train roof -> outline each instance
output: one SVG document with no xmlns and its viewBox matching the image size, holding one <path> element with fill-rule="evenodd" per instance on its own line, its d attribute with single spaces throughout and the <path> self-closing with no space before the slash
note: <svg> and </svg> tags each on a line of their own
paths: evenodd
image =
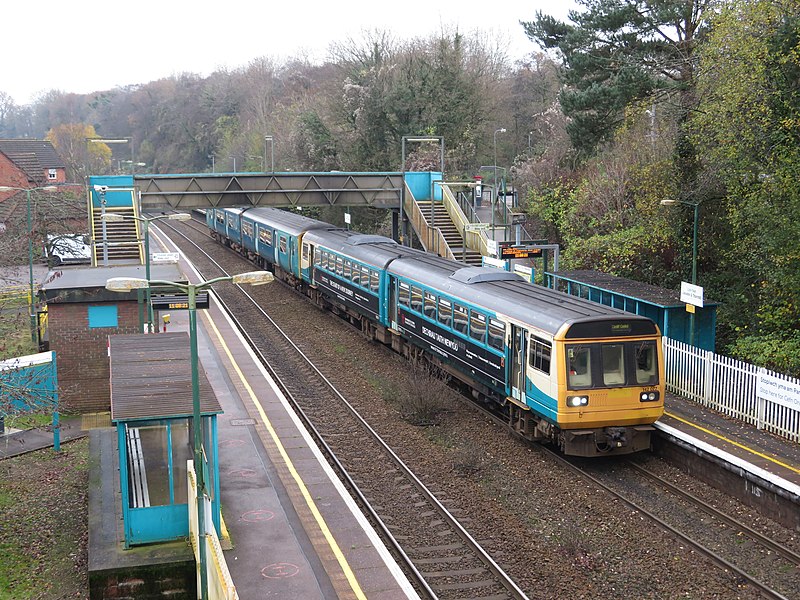
<svg viewBox="0 0 800 600">
<path fill-rule="evenodd" d="M 304 237 L 305 240 L 342 254 L 351 258 L 383 269 L 391 261 L 404 254 L 408 250 L 390 238 L 382 236 L 357 233 L 341 229 L 335 230 L 315 230 L 307 232 Z"/>
<path fill-rule="evenodd" d="M 293 235 L 299 235 L 307 231 L 314 229 L 335 229 L 335 226 L 306 216 L 298 213 L 271 207 L 253 207 L 245 209 L 227 209 L 230 210 L 239 210 L 243 217 L 258 223 L 263 223 L 272 227 Z"/>
<path fill-rule="evenodd" d="M 607 320 L 627 320 L 650 321 L 643 317 L 527 282 L 517 275 L 489 267 L 465 267 L 460 263 L 423 253 L 408 257 L 401 257 L 391 263 L 388 268 L 389 272 L 415 281 L 468 302 L 532 325 L 555 336 L 566 324 Z"/>
</svg>

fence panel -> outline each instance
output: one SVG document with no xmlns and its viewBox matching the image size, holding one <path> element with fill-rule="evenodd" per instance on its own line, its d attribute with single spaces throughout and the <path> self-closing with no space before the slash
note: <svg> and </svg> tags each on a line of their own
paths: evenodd
<svg viewBox="0 0 800 600">
<path fill-rule="evenodd" d="M 664 336 L 663 343 L 665 363 L 666 388 L 671 392 L 690 399 L 733 418 L 738 419 L 796 442 L 800 440 L 800 404 L 794 400 L 780 402 L 758 397 L 759 373 L 765 373 L 784 382 L 787 389 L 794 390 L 800 387 L 800 380 L 761 369 L 748 363 L 702 350 Z"/>
</svg>

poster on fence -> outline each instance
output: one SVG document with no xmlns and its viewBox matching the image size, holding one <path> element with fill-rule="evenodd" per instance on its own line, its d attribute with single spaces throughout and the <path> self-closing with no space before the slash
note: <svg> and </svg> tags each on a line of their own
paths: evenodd
<svg viewBox="0 0 800 600">
<path fill-rule="evenodd" d="M 757 396 L 796 410 L 800 410 L 800 384 L 770 375 L 765 370 L 759 370 L 757 381 Z"/>
</svg>

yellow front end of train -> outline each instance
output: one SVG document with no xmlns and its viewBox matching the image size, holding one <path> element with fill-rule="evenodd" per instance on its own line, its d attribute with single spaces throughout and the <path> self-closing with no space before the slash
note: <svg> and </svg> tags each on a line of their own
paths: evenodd
<svg viewBox="0 0 800 600">
<path fill-rule="evenodd" d="M 622 337 L 615 335 L 607 338 L 563 338 L 555 340 L 557 379 L 557 420 L 561 433 L 561 444 L 569 454 L 589 456 L 605 453 L 625 454 L 649 448 L 652 426 L 664 413 L 665 382 L 663 352 L 659 335 L 636 337 Z"/>
</svg>

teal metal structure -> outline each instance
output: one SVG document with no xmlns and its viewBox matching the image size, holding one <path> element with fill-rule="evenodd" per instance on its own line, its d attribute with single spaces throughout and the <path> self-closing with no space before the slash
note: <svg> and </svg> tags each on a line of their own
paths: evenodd
<svg viewBox="0 0 800 600">
<path fill-rule="evenodd" d="M 703 307 L 695 308 L 693 327 L 691 313 L 686 311 L 686 304 L 681 302 L 678 292 L 595 271 L 585 270 L 550 272 L 546 273 L 547 286 L 576 296 L 650 318 L 658 325 L 663 335 L 707 351 L 715 351 L 716 313 L 719 302 L 705 300 Z"/>
</svg>

